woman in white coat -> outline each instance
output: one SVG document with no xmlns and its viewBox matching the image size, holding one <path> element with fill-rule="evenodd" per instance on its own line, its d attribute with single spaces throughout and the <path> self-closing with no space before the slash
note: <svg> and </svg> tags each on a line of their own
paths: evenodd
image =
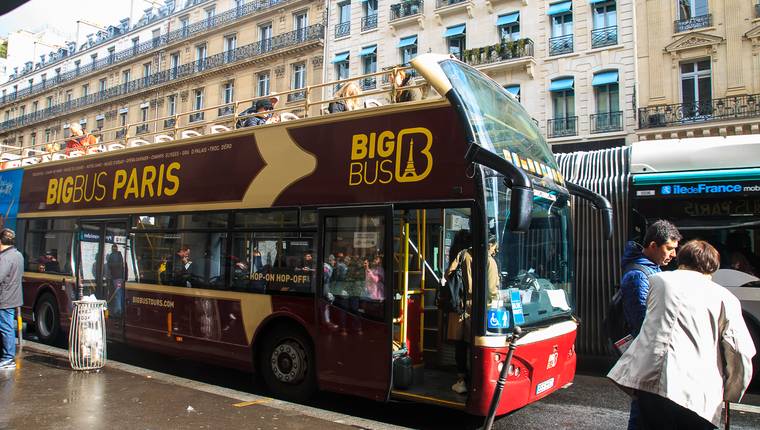
<svg viewBox="0 0 760 430">
<path fill-rule="evenodd" d="M 706 242 L 694 240 L 684 244 L 678 253 L 679 270 L 651 275 L 646 317 L 640 333 L 607 376 L 630 394 L 639 398 L 642 429 L 713 429 L 720 424 L 723 401 L 737 402 L 741 399 L 752 377 L 751 360 L 755 353 L 755 348 L 742 316 L 740 302 L 728 290 L 711 281 L 710 276 L 719 268 L 720 258 L 716 249 Z"/>
</svg>

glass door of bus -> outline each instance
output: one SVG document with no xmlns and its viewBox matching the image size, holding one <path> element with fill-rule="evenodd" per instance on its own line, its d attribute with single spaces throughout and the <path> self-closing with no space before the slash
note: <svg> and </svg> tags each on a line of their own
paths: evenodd
<svg viewBox="0 0 760 430">
<path fill-rule="evenodd" d="M 124 328 L 123 320 L 125 303 L 125 282 L 127 278 L 127 271 L 126 260 L 129 253 L 128 247 L 126 221 L 81 221 L 78 240 L 79 250 L 79 281 L 82 286 L 85 295 L 94 294 L 98 299 L 107 301 L 107 335 L 110 340 L 123 340 Z"/>
<path fill-rule="evenodd" d="M 391 375 L 393 281 L 392 276 L 392 206 L 376 207 L 331 208 L 319 211 L 320 240 L 319 265 L 322 275 L 318 282 L 317 306 L 318 334 L 316 349 L 320 386 L 378 400 L 386 400 L 389 395 Z"/>
</svg>

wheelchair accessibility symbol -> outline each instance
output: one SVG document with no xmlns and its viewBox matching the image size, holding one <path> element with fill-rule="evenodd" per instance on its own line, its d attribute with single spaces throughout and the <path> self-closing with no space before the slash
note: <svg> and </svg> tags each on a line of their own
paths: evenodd
<svg viewBox="0 0 760 430">
<path fill-rule="evenodd" d="M 488 320 L 488 329 L 508 328 L 510 324 L 510 314 L 508 310 L 502 309 L 494 309 L 492 310 L 488 310 L 487 318 Z"/>
</svg>

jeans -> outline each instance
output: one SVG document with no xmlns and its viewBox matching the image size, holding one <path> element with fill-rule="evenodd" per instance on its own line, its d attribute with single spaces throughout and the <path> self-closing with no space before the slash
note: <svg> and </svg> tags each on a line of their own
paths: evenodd
<svg viewBox="0 0 760 430">
<path fill-rule="evenodd" d="M 641 412 L 640 417 L 641 428 L 644 430 L 677 430 L 681 429 L 698 430 L 712 430 L 716 428 L 712 423 L 701 417 L 696 413 L 675 403 L 668 399 L 648 392 L 637 391 L 639 407 Z"/>
<path fill-rule="evenodd" d="M 640 411 L 639 404 L 637 399 L 632 399 L 630 408 L 630 412 L 628 424 L 627 430 L 638 430 L 641 428 L 640 423 Z"/>
<path fill-rule="evenodd" d="M 15 323 L 15 308 L 9 308 L 7 309 L 0 309 L 0 338 L 2 338 L 2 354 L 0 357 L 0 361 L 4 361 L 12 359 L 15 359 L 16 352 Z"/>
</svg>

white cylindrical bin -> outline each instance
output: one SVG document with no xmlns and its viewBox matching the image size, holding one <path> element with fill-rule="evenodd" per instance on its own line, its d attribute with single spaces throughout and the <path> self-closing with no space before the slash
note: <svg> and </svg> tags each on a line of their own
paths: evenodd
<svg viewBox="0 0 760 430">
<path fill-rule="evenodd" d="M 104 312 L 106 308 L 106 300 L 83 300 L 73 302 L 74 305 L 69 335 L 69 358 L 72 368 L 76 370 L 87 370 L 98 369 L 104 366 L 106 359 L 106 333 Z"/>
</svg>

